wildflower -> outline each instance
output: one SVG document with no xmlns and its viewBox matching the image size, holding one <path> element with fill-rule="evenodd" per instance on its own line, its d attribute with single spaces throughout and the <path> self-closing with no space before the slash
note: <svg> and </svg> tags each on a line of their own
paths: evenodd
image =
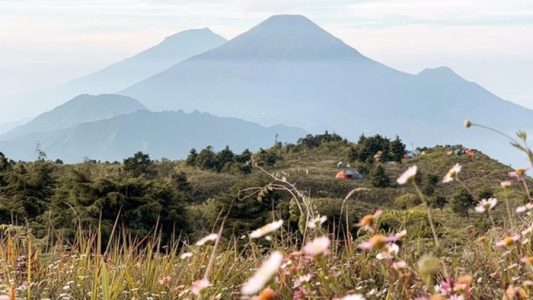
<svg viewBox="0 0 533 300">
<path fill-rule="evenodd" d="M 375 235 L 367 241 L 363 242 L 358 245 L 358 248 L 362 249 L 381 250 L 389 243 L 392 243 L 397 241 L 406 235 L 406 230 L 401 231 L 401 232 L 391 236 L 384 236 L 380 234 L 376 235 Z"/>
<path fill-rule="evenodd" d="M 484 213 L 489 211 L 493 209 L 496 205 L 498 201 L 496 198 L 490 198 L 488 199 L 482 199 L 475 208 L 475 211 L 479 213 Z"/>
<path fill-rule="evenodd" d="M 301 300 L 306 299 L 306 294 L 305 289 L 304 289 L 300 287 L 293 292 L 292 299 L 297 300 Z"/>
<path fill-rule="evenodd" d="M 516 208 L 516 212 L 519 213 L 523 213 L 532 209 L 533 209 L 533 203 L 528 203 L 523 206 L 520 206 Z"/>
<path fill-rule="evenodd" d="M 466 128 L 470 128 L 472 126 L 472 122 L 469 120 L 465 120 L 464 123 L 464 127 Z"/>
<path fill-rule="evenodd" d="M 397 179 L 397 183 L 401 185 L 405 184 L 412 181 L 414 178 L 417 172 L 417 166 L 415 165 L 410 167 L 409 167 L 405 172 L 401 174 L 399 178 Z"/>
<path fill-rule="evenodd" d="M 186 252 L 180 255 L 180 259 L 184 260 L 185 259 L 192 257 L 194 255 L 190 252 Z"/>
<path fill-rule="evenodd" d="M 529 265 L 533 265 L 533 256 L 529 256 L 527 257 L 523 257 L 521 260 L 522 263 Z"/>
<path fill-rule="evenodd" d="M 347 295 L 339 299 L 340 300 L 365 300 L 365 297 L 360 294 L 350 294 L 352 295 Z"/>
<path fill-rule="evenodd" d="M 301 286 L 302 284 L 310 281 L 312 277 L 311 274 L 307 274 L 299 277 L 295 280 L 293 288 L 296 288 Z"/>
<path fill-rule="evenodd" d="M 159 279 L 159 284 L 162 285 L 166 285 L 170 283 L 172 279 L 170 276 L 166 276 Z"/>
<path fill-rule="evenodd" d="M 270 300 L 275 298 L 275 297 L 279 294 L 270 288 L 264 288 L 258 296 L 252 298 L 252 300 Z"/>
<path fill-rule="evenodd" d="M 309 242 L 304 246 L 303 251 L 304 254 L 312 257 L 317 256 L 322 254 L 327 255 L 329 252 L 330 239 L 328 237 L 324 236 L 314 239 L 315 240 Z"/>
<path fill-rule="evenodd" d="M 450 169 L 443 179 L 442 183 L 448 183 L 454 180 L 460 172 L 462 168 L 462 166 L 461 165 L 457 163 Z"/>
<path fill-rule="evenodd" d="M 283 224 L 283 220 L 279 220 L 268 224 L 258 229 L 251 232 L 249 236 L 251 237 L 249 238 L 258 238 L 262 237 L 279 229 Z"/>
<path fill-rule="evenodd" d="M 375 231 L 375 225 L 376 221 L 382 213 L 382 210 L 378 210 L 372 215 L 367 215 L 362 218 L 361 219 L 356 225 L 358 227 L 363 227 L 365 230 L 373 232 Z"/>
<path fill-rule="evenodd" d="M 386 246 L 382 252 L 377 254 L 376 257 L 379 260 L 387 259 L 391 259 L 398 255 L 399 250 L 399 246 L 393 243 L 386 245 Z"/>
<path fill-rule="evenodd" d="M 528 169 L 522 168 L 518 168 L 518 169 L 511 171 L 508 174 L 509 177 L 514 178 L 518 181 L 522 181 L 524 176 Z"/>
<path fill-rule="evenodd" d="M 393 262 L 392 267 L 393 269 L 398 270 L 402 269 L 407 268 L 407 263 L 405 261 L 401 260 Z"/>
<path fill-rule="evenodd" d="M 512 245 L 518 241 L 520 240 L 520 235 L 513 235 L 515 236 L 510 236 L 506 237 L 500 241 L 496 242 L 496 246 L 501 247 L 507 246 L 507 247 Z"/>
<path fill-rule="evenodd" d="M 503 188 L 506 188 L 511 186 L 512 185 L 511 181 L 505 180 L 507 181 L 504 181 L 500 182 L 500 186 Z"/>
<path fill-rule="evenodd" d="M 322 216 L 318 215 L 318 216 L 308 222 L 308 228 L 313 229 L 320 227 L 325 221 L 326 223 L 327 218 L 326 216 Z"/>
<path fill-rule="evenodd" d="M 215 233 L 208 235 L 204 237 L 198 241 L 197 241 L 195 245 L 198 246 L 202 246 L 208 242 L 217 240 L 218 236 L 218 234 L 213 234 Z"/>
<path fill-rule="evenodd" d="M 210 284 L 209 280 L 205 279 L 200 279 L 202 280 L 198 280 L 192 283 L 191 290 L 191 292 L 195 295 L 200 295 L 203 289 L 207 288 Z"/>
<path fill-rule="evenodd" d="M 252 295 L 258 293 L 271 279 L 278 271 L 281 265 L 283 259 L 283 255 L 278 251 L 274 251 L 263 263 L 253 276 L 245 283 L 241 289 L 241 293 L 245 295 Z"/>
</svg>

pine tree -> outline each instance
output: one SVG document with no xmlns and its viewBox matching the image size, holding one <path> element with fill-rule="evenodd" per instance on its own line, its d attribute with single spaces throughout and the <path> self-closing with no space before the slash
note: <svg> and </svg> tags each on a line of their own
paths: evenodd
<svg viewBox="0 0 533 300">
<path fill-rule="evenodd" d="M 375 187 L 379 187 L 382 188 L 390 186 L 390 178 L 386 175 L 385 168 L 380 164 L 378 164 L 370 173 L 369 177 L 370 177 L 371 184 Z"/>
</svg>

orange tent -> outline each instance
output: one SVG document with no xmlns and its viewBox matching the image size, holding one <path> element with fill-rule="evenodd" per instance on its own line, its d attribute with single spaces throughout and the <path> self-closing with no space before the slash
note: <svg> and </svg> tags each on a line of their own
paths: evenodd
<svg viewBox="0 0 533 300">
<path fill-rule="evenodd" d="M 336 179 L 347 179 L 346 175 L 344 171 L 341 171 L 336 174 Z"/>
</svg>

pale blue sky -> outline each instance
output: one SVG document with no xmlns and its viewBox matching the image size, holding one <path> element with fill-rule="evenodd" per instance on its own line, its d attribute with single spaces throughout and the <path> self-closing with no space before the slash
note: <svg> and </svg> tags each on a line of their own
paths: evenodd
<svg viewBox="0 0 533 300">
<path fill-rule="evenodd" d="M 502 97 L 533 108 L 533 0 L 361 0 L 357 1 L 339 0 L 249 0 L 47 0 L 0 0 L 0 87 L 6 94 L 49 86 L 91 72 L 159 42 L 166 36 L 185 29 L 207 27 L 229 39 L 274 14 L 303 14 L 366 55 L 400 70 L 415 73 L 426 67 L 448 65 L 469 80 L 476 81 Z"/>
</svg>

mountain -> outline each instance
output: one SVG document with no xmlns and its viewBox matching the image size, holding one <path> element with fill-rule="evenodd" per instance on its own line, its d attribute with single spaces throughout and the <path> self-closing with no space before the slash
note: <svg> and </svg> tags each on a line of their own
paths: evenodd
<svg viewBox="0 0 533 300">
<path fill-rule="evenodd" d="M 137 151 L 142 151 L 149 154 L 153 159 L 160 159 L 164 157 L 172 159 L 185 158 L 191 148 L 200 149 L 210 145 L 217 149 L 221 149 L 227 145 L 234 151 L 241 151 L 247 148 L 254 150 L 259 148 L 272 146 L 276 139 L 287 142 L 294 142 L 307 133 L 303 129 L 279 125 L 270 127 L 264 127 L 257 124 L 234 118 L 223 118 L 200 112 L 186 113 L 182 111 L 174 112 L 152 112 L 141 110 L 132 113 L 105 120 L 84 123 L 65 129 L 19 136 L 6 141 L 0 141 L 0 151 L 6 154 L 10 158 L 18 160 L 32 160 L 36 158 L 35 150 L 37 145 L 45 152 L 50 159 L 61 159 L 66 162 L 79 162 L 85 157 L 98 160 L 122 160 Z"/>
<path fill-rule="evenodd" d="M 189 111 L 197 109 L 215 114 L 243 118 L 264 124 L 289 124 L 301 127 L 311 132 L 335 131 L 353 140 L 363 133 L 368 134 L 381 133 L 389 136 L 400 135 L 408 144 L 423 145 L 462 143 L 468 146 L 479 148 L 504 161 L 515 160 L 507 154 L 506 144 L 485 133 L 461 129 L 464 119 L 471 119 L 509 131 L 533 129 L 533 111 L 504 100 L 472 82 L 467 81 L 445 66 L 426 70 L 418 74 L 410 74 L 388 67 L 365 56 L 302 16 L 282 15 L 272 17 L 217 48 L 179 63 L 118 93 L 135 97 L 152 110 L 169 110 L 182 109 Z"/>
<path fill-rule="evenodd" d="M 69 89 L 79 90 L 83 92 L 100 93 L 110 93 L 126 87 L 151 76 L 179 62 L 217 47 L 226 42 L 224 38 L 216 34 L 207 28 L 183 31 L 166 38 L 163 42 L 140 53 L 117 63 L 111 65 L 97 72 L 81 78 L 71 81 L 67 84 Z"/>
<path fill-rule="evenodd" d="M 78 79 L 73 80 L 59 86 L 27 94 L 0 98 L 0 103 L 5 109 L 0 110 L 0 118 L 13 118 L 14 115 L 23 117 L 32 116 L 52 108 L 77 95 L 87 93 L 93 94 L 110 93 L 120 90 L 151 76 L 179 62 L 217 47 L 226 42 L 224 38 L 216 34 L 208 28 L 183 31 L 168 37 L 159 44 L 128 58 L 104 68 L 96 72 Z M 29 105 L 20 105 L 25 102 Z"/>
<path fill-rule="evenodd" d="M 6 140 L 18 136 L 30 133 L 35 133 L 53 131 L 59 129 L 64 129 L 82 123 L 112 118 L 119 115 L 128 114 L 140 110 L 147 110 L 144 106 L 136 100 L 126 96 L 107 94 L 95 96 L 84 94 L 76 97 L 50 111 L 41 114 L 27 123 L 17 127 L 4 135 L 0 136 L 0 140 Z"/>
<path fill-rule="evenodd" d="M 1 135 L 10 131 L 18 126 L 22 125 L 29 121 L 31 119 L 23 119 L 14 121 L 10 122 L 2 123 L 0 125 L 0 135 Z"/>
</svg>

